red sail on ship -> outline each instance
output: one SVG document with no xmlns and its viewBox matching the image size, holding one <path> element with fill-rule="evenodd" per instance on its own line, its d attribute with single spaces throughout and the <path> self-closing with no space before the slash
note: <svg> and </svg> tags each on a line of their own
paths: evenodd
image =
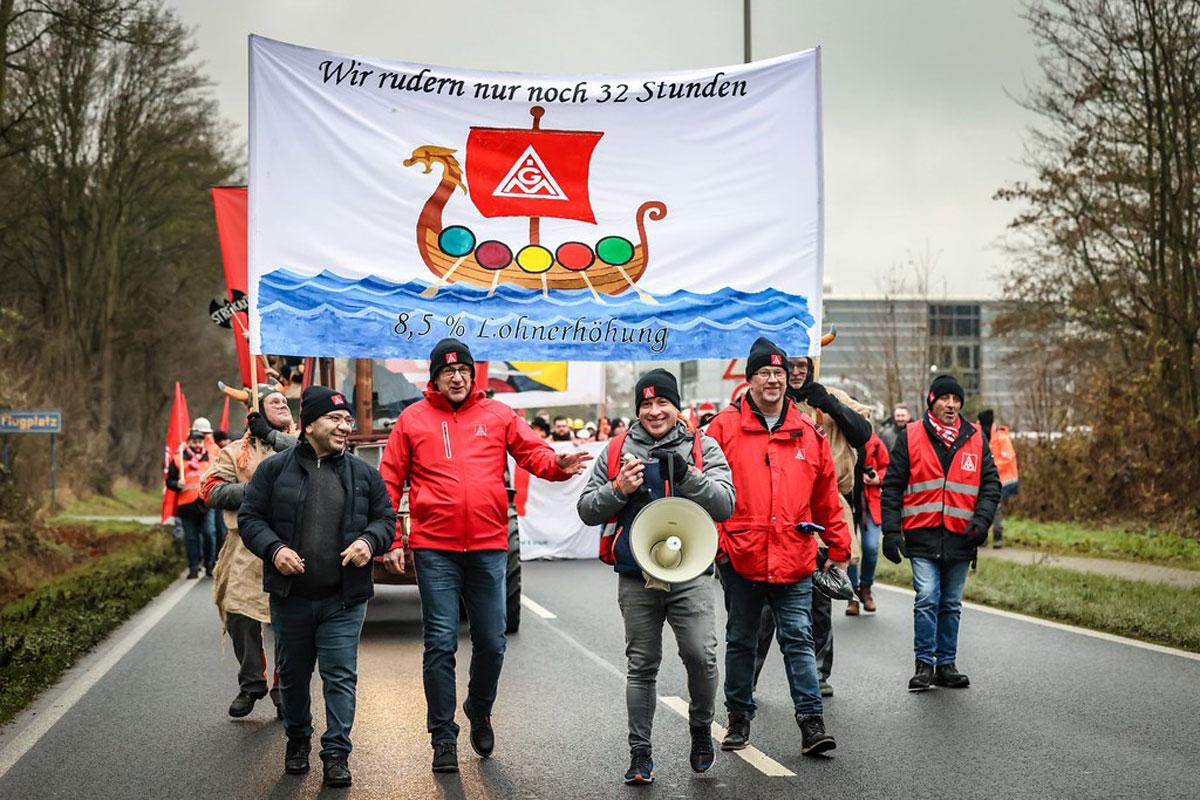
<svg viewBox="0 0 1200 800">
<path fill-rule="evenodd" d="M 597 132 L 472 127 L 468 136 L 466 154 L 466 175 L 470 198 L 483 217 L 553 217 L 596 223 L 588 192 L 588 181 L 591 157 L 603 133 Z"/>
</svg>

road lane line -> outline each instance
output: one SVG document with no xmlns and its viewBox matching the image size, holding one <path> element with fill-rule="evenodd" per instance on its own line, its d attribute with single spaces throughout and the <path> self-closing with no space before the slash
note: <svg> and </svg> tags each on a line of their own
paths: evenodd
<svg viewBox="0 0 1200 800">
<path fill-rule="evenodd" d="M 975 603 L 963 601 L 962 607 L 1001 617 L 1086 636 L 1102 640 L 1164 654 L 1176 656 L 1200 662 L 1200 654 L 1157 644 L 1142 641 L 1105 632 L 1093 630 L 1064 623 L 1039 618 Z M 914 590 L 877 583 L 878 588 L 911 597 L 915 596 Z"/>
<path fill-rule="evenodd" d="M 76 678 L 48 708 L 42 709 L 29 725 L 19 732 L 0 752 L 0 779 L 4 776 L 92 687 L 160 621 L 181 601 L 185 594 L 201 582 L 180 579 L 175 587 L 157 598 L 139 612 L 142 617 L 128 633 Z"/>
<path fill-rule="evenodd" d="M 742 750 L 730 751 L 764 774 L 769 777 L 794 777 L 795 773 L 752 746 L 748 746 Z M 688 703 L 679 697 L 671 696 L 659 696 L 659 701 L 685 719 L 689 719 L 689 710 Z M 726 736 L 726 729 L 714 721 L 712 727 L 712 735 L 719 742 Z"/>
<path fill-rule="evenodd" d="M 768 777 L 794 777 L 795 773 L 791 771 L 752 746 L 740 751 L 734 751 L 745 761 Z M 594 663 L 624 682 L 625 674 L 617 667 L 564 631 L 557 626 L 546 623 L 546 627 Z M 688 718 L 688 707 L 686 702 L 678 697 L 657 696 L 659 701 L 686 719 Z M 712 728 L 714 737 L 719 741 L 725 737 L 725 729 L 714 721 Z M 556 619 L 556 615 L 530 600 L 533 605 L 551 615 L 542 619 Z M 524 595 L 521 602 L 526 603 Z"/>
<path fill-rule="evenodd" d="M 539 604 L 522 594 L 521 597 L 521 605 L 527 608 L 542 619 L 555 619 L 558 617 Z"/>
</svg>

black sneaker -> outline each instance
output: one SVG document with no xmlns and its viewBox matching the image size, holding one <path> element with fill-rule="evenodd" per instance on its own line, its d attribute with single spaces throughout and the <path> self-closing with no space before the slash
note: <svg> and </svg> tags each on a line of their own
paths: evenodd
<svg viewBox="0 0 1200 800">
<path fill-rule="evenodd" d="M 812 756 L 827 752 L 836 748 L 836 743 L 833 737 L 825 732 L 822 715 L 811 715 L 807 716 L 797 716 L 796 719 L 802 734 L 802 754 Z"/>
<path fill-rule="evenodd" d="M 727 751 L 741 750 L 748 746 L 750 733 L 750 718 L 740 714 L 731 713 L 726 735 L 721 744 L 721 749 Z"/>
<path fill-rule="evenodd" d="M 494 749 L 494 731 L 491 724 L 490 715 L 486 715 L 475 717 L 468 712 L 466 702 L 464 702 L 463 710 L 470 724 L 470 740 L 474 751 L 482 758 L 490 757 Z"/>
<path fill-rule="evenodd" d="M 324 773 L 323 777 L 324 785 L 330 787 L 349 787 L 352 783 L 352 777 L 348 765 L 348 756 L 343 754 L 332 756 L 324 762 Z"/>
<path fill-rule="evenodd" d="M 915 667 L 915 673 L 908 683 L 908 690 L 911 692 L 920 692 L 928 690 L 931 686 L 934 675 L 934 665 L 917 660 Z"/>
<path fill-rule="evenodd" d="M 632 750 L 630 766 L 624 777 L 624 782 L 628 785 L 648 784 L 654 781 L 654 767 L 650 750 L 646 749 Z"/>
<path fill-rule="evenodd" d="M 285 773 L 290 774 L 303 774 L 308 772 L 310 768 L 309 756 L 311 749 L 311 743 L 309 738 L 288 738 L 285 756 Z"/>
<path fill-rule="evenodd" d="M 436 773 L 456 773 L 459 769 L 456 743 L 452 742 L 442 742 L 434 745 L 434 752 L 432 764 L 432 771 Z"/>
<path fill-rule="evenodd" d="M 957 689 L 966 688 L 971 684 L 967 675 L 958 672 L 955 665 L 952 661 L 951 663 L 940 665 L 935 668 L 932 683 L 937 686 L 941 687 Z"/>
<path fill-rule="evenodd" d="M 715 760 L 715 754 L 710 726 L 689 726 L 691 740 L 690 765 L 694 772 L 703 773 L 712 767 Z"/>
<path fill-rule="evenodd" d="M 198 579 L 199 575 L 198 570 L 192 570 L 194 571 L 189 571 L 186 577 L 190 580 L 193 579 Z"/>
<path fill-rule="evenodd" d="M 252 710 L 256 702 L 266 695 L 259 693 L 254 693 L 243 691 L 238 694 L 229 707 L 228 711 L 229 717 L 239 718 L 247 716 Z"/>
</svg>

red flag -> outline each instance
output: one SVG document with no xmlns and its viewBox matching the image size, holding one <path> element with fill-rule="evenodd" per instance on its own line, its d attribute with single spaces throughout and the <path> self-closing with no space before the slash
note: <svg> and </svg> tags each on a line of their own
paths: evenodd
<svg viewBox="0 0 1200 800">
<path fill-rule="evenodd" d="M 563 218 L 595 223 L 588 190 L 588 179 L 592 154 L 603 133 L 597 132 L 482 128 L 472 127 L 467 140 L 466 167 L 467 179 L 471 200 L 484 217 L 514 216 Z"/>
<path fill-rule="evenodd" d="M 190 418 L 185 397 L 177 380 L 175 384 L 175 393 L 170 414 L 164 451 L 164 492 L 162 506 L 161 521 L 165 523 L 168 518 L 174 515 L 176 506 L 177 493 L 173 490 L 166 488 L 165 481 L 170 463 L 178 454 L 187 437 L 190 425 Z"/>
<path fill-rule="evenodd" d="M 224 399 L 223 409 L 218 428 L 218 430 L 225 431 L 228 435 L 229 427 L 229 420 L 230 398 L 227 394 Z"/>
<path fill-rule="evenodd" d="M 248 213 L 247 209 L 248 199 L 246 187 L 216 187 L 211 190 L 213 200 L 227 289 L 228 300 L 232 300 L 234 289 L 248 295 Z M 246 335 L 248 328 L 248 316 L 246 312 L 235 312 L 232 327 L 243 386 L 251 386 L 249 344 Z"/>
</svg>

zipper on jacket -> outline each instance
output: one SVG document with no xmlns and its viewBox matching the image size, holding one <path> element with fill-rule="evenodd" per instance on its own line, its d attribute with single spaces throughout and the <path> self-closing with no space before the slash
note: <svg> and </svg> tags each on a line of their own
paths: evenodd
<svg viewBox="0 0 1200 800">
<path fill-rule="evenodd" d="M 448 424 L 446 421 L 442 421 L 441 426 L 443 438 L 445 457 L 448 461 L 452 459 L 452 452 Z"/>
</svg>

